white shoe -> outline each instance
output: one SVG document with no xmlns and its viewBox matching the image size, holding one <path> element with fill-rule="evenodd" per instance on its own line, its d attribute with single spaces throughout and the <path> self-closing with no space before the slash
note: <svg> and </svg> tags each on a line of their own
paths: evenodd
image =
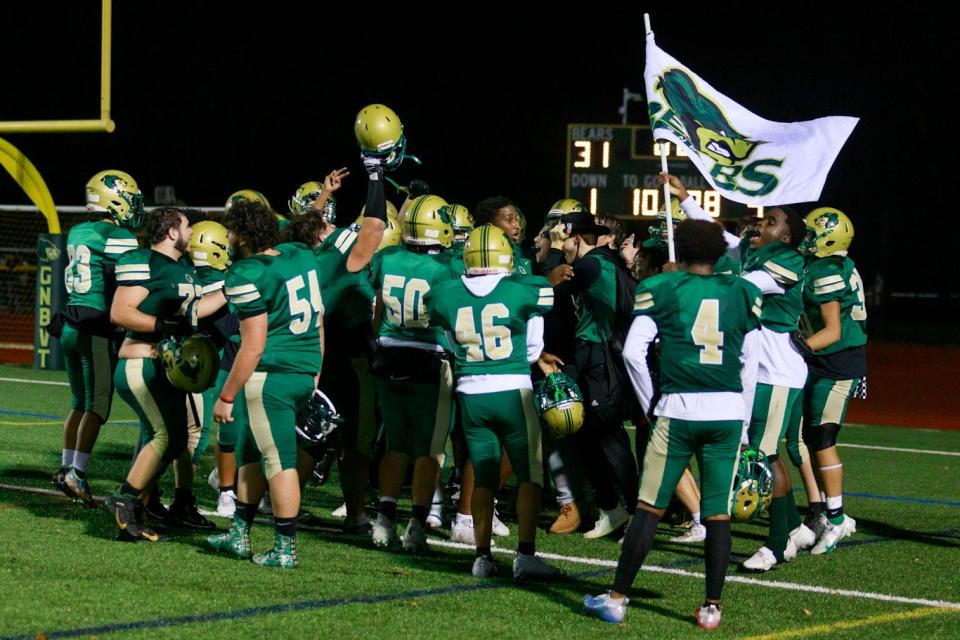
<svg viewBox="0 0 960 640">
<path fill-rule="evenodd" d="M 612 598 L 608 592 L 597 596 L 585 596 L 583 602 L 585 611 L 590 615 L 615 624 L 622 622 L 625 616 L 626 608 L 629 603 L 629 599 L 625 597 L 619 600 Z"/>
<path fill-rule="evenodd" d="M 262 514 L 271 515 L 272 513 L 272 505 L 269 492 L 265 492 L 261 500 L 258 508 L 258 512 Z"/>
<path fill-rule="evenodd" d="M 496 576 L 498 573 L 498 567 L 493 561 L 493 560 L 485 556 L 478 556 L 475 559 L 472 569 L 472 575 L 477 578 L 486 578 Z"/>
<path fill-rule="evenodd" d="M 813 531 L 816 537 L 816 538 L 820 538 L 823 534 L 826 528 L 828 521 L 825 515 L 822 512 L 817 518 L 813 526 Z"/>
<path fill-rule="evenodd" d="M 720 606 L 714 604 L 710 604 L 698 608 L 695 613 L 699 627 L 708 630 L 713 630 L 718 628 L 722 617 L 722 610 Z"/>
<path fill-rule="evenodd" d="M 794 560 L 797 556 L 798 552 L 798 548 L 792 538 L 788 538 L 787 543 L 783 554 L 785 562 L 789 562 Z"/>
<path fill-rule="evenodd" d="M 208 476 L 207 480 L 209 485 L 213 490 L 219 491 L 219 476 L 217 467 L 214 467 Z"/>
<path fill-rule="evenodd" d="M 565 574 L 562 570 L 549 564 L 537 555 L 531 555 L 518 553 L 515 558 L 513 564 L 513 574 L 516 579 L 547 579 L 560 577 Z"/>
<path fill-rule="evenodd" d="M 811 550 L 811 554 L 815 555 L 819 555 L 832 552 L 841 540 L 856 532 L 856 521 L 850 516 L 844 515 L 843 521 L 839 524 L 834 525 L 828 521 L 823 533 L 818 541 Z"/>
<path fill-rule="evenodd" d="M 401 538 L 403 549 L 407 551 L 418 552 L 422 552 L 428 548 L 427 540 L 425 530 L 418 520 L 412 517 L 409 521 L 405 531 Z"/>
<path fill-rule="evenodd" d="M 346 503 L 344 503 L 330 514 L 331 516 L 337 518 L 346 518 L 347 514 L 347 507 Z"/>
<path fill-rule="evenodd" d="M 452 527 L 450 541 L 466 544 L 472 546 L 476 546 L 475 532 L 472 519 L 466 519 L 455 523 Z"/>
<path fill-rule="evenodd" d="M 742 563 L 742 567 L 747 570 L 763 572 L 768 571 L 778 563 L 774 554 L 769 548 L 763 546 L 751 557 Z"/>
<path fill-rule="evenodd" d="M 218 516 L 229 518 L 234 516 L 236 508 L 236 496 L 233 490 L 222 492 L 220 492 L 219 495 L 216 512 Z"/>
<path fill-rule="evenodd" d="M 429 514 L 426 520 L 426 524 L 428 529 L 438 528 L 443 526 L 443 496 L 442 491 L 439 487 L 435 492 Z"/>
<path fill-rule="evenodd" d="M 614 509 L 606 511 L 602 511 L 600 516 L 595 524 L 593 529 L 584 534 L 584 538 L 589 539 L 594 539 L 606 536 L 615 531 L 625 524 L 629 519 L 629 515 L 621 505 Z"/>
<path fill-rule="evenodd" d="M 373 524 L 371 536 L 374 545 L 380 547 L 389 547 L 396 544 L 399 540 L 395 527 L 395 523 L 379 513 L 376 520 Z"/>
<path fill-rule="evenodd" d="M 813 546 L 816 540 L 816 534 L 804 524 L 802 524 L 789 533 L 790 540 L 793 542 L 797 550 L 805 550 Z"/>
<path fill-rule="evenodd" d="M 491 531 L 493 535 L 502 537 L 510 535 L 510 531 L 507 525 L 506 525 L 498 518 L 498 514 L 496 510 L 494 510 L 492 518 L 492 526 Z"/>
<path fill-rule="evenodd" d="M 669 542 L 684 543 L 696 543 L 703 542 L 706 537 L 706 529 L 704 524 L 694 524 L 685 534 L 671 538 Z"/>
</svg>

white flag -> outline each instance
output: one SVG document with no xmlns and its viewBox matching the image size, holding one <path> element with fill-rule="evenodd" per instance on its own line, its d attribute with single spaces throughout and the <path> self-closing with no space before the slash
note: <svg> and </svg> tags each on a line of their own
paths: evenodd
<svg viewBox="0 0 960 640">
<path fill-rule="evenodd" d="M 728 98 L 657 46 L 652 33 L 647 35 L 646 46 L 645 81 L 651 127 L 655 141 L 665 139 L 685 147 L 695 165 L 716 190 L 730 200 L 753 205 L 774 205 L 818 200 L 830 169 L 844 143 L 858 122 L 858 118 L 837 116 L 796 123 L 773 122 L 759 117 Z"/>
</svg>

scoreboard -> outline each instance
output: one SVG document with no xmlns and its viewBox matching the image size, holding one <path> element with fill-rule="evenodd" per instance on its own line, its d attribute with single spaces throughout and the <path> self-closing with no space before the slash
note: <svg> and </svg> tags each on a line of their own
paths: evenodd
<svg viewBox="0 0 960 640">
<path fill-rule="evenodd" d="M 662 208 L 663 188 L 656 183 L 661 170 L 660 143 L 653 142 L 649 125 L 569 124 L 567 132 L 566 157 L 566 196 L 582 202 L 594 214 L 630 218 L 653 217 Z M 750 206 L 723 199 L 702 176 L 683 148 L 670 142 L 664 142 L 667 148 L 669 172 L 682 180 L 691 195 L 711 216 L 725 220 L 737 219 L 749 215 L 762 215 L 763 207 Z"/>
</svg>

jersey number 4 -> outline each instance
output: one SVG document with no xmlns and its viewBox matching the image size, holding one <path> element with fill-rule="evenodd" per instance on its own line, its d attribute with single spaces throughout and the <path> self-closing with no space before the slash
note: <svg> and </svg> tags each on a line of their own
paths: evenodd
<svg viewBox="0 0 960 640">
<path fill-rule="evenodd" d="M 472 307 L 462 307 L 457 312 L 455 329 L 457 341 L 466 348 L 465 358 L 467 362 L 480 362 L 486 359 L 491 360 L 502 360 L 510 357 L 513 348 L 510 329 L 506 326 L 494 324 L 496 320 L 502 320 L 511 317 L 508 308 L 502 303 L 486 304 L 480 313 L 481 319 L 479 331 L 477 329 L 474 311 Z"/>
<path fill-rule="evenodd" d="M 717 365 L 723 365 L 723 357 L 720 349 L 723 345 L 724 333 L 720 331 L 719 322 L 720 315 L 718 299 L 703 299 L 700 304 L 691 333 L 695 345 L 700 348 L 699 358 L 700 364 Z"/>
</svg>

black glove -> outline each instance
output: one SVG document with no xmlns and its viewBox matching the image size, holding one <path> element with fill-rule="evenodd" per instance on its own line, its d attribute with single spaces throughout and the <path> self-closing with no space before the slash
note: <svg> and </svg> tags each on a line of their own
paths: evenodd
<svg viewBox="0 0 960 640">
<path fill-rule="evenodd" d="M 420 196 L 430 194 L 430 188 L 426 181 L 420 180 L 411 180 L 408 187 L 408 193 L 410 198 L 415 198 Z"/>
<path fill-rule="evenodd" d="M 163 336 L 185 336 L 193 333 L 193 328 L 189 319 L 184 316 L 175 316 L 168 318 L 157 317 L 154 330 L 157 333 Z"/>
</svg>

